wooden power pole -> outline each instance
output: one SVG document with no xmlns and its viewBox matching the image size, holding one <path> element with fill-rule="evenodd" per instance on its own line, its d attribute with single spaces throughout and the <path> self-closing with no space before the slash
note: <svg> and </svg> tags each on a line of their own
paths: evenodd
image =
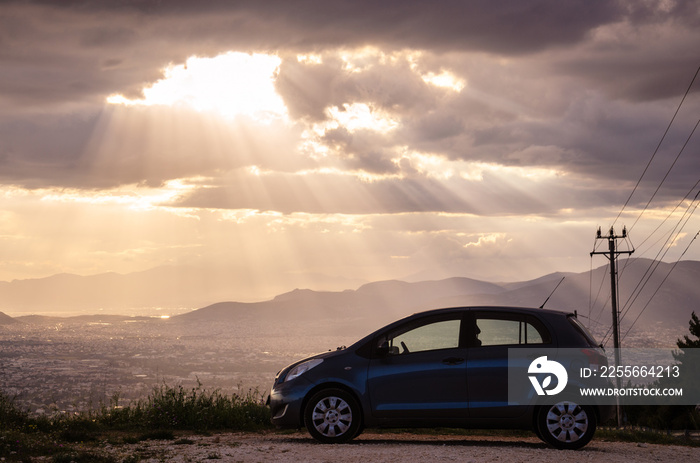
<svg viewBox="0 0 700 463">
<path fill-rule="evenodd" d="M 618 300 L 616 262 L 618 255 L 623 254 L 631 255 L 635 250 L 623 251 L 617 251 L 617 239 L 623 239 L 627 237 L 627 232 L 624 226 L 621 236 L 615 235 L 614 229 L 611 227 L 608 236 L 603 236 L 600 228 L 597 229 L 596 239 L 608 239 L 608 251 L 591 252 L 591 256 L 598 254 L 606 255 L 610 262 L 611 299 L 612 313 L 613 339 L 614 349 L 615 367 L 620 366 L 620 337 L 619 314 L 617 304 Z M 617 413 L 618 428 L 622 423 L 622 414 L 618 398 Z M 616 376 L 617 387 L 620 388 L 620 377 Z"/>
</svg>

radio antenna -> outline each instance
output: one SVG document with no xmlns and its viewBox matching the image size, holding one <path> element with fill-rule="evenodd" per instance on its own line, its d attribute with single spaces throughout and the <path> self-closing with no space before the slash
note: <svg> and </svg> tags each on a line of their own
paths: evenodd
<svg viewBox="0 0 700 463">
<path fill-rule="evenodd" d="M 545 305 L 563 281 L 564 281 L 565 277 L 562 277 L 558 284 L 556 285 L 554 289 L 550 294 L 539 308 L 542 309 L 543 309 Z"/>
</svg>

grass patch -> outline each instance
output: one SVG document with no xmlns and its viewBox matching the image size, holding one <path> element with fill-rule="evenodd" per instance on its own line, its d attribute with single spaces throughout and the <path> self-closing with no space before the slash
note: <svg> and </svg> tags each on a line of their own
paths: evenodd
<svg viewBox="0 0 700 463">
<path fill-rule="evenodd" d="M 48 457 L 53 463 L 72 462 L 112 463 L 114 459 L 99 448 L 103 445 L 137 444 L 145 440 L 170 440 L 179 445 L 192 445 L 196 443 L 186 435 L 208 435 L 220 431 L 266 432 L 274 429 L 270 423 L 270 412 L 257 391 L 249 391 L 244 394 L 223 395 L 217 390 L 209 392 L 199 384 L 195 388 L 171 387 L 164 385 L 154 388 L 148 397 L 124 407 L 118 407 L 118 397 L 114 397 L 110 405 L 103 405 L 98 409 L 76 415 L 58 415 L 50 417 L 35 417 L 18 407 L 12 398 L 0 392 L 0 459 L 10 462 L 28 462 L 39 456 Z M 620 429 L 599 427 L 595 439 L 612 441 L 700 447 L 700 439 L 681 433 L 635 428 Z M 533 435 L 530 431 L 512 430 L 481 430 L 446 428 L 376 430 L 372 432 L 389 434 L 406 433 L 429 435 L 528 437 Z M 219 455 L 210 452 L 206 459 L 219 459 Z M 136 455 L 135 463 L 146 455 Z"/>
<path fill-rule="evenodd" d="M 218 390 L 208 391 L 200 385 L 187 391 L 181 386 L 171 387 L 164 385 L 155 388 L 148 397 L 124 408 L 112 407 L 104 407 L 93 415 L 93 419 L 98 423 L 117 429 L 132 429 L 136 427 L 151 429 L 166 429 L 187 430 L 203 433 L 212 430 L 256 431 L 271 428 L 269 408 L 265 407 L 257 391 L 252 390 L 243 395 L 237 394 L 227 395 L 221 394 Z"/>
<path fill-rule="evenodd" d="M 217 390 L 208 391 L 200 384 L 188 391 L 181 386 L 171 387 L 164 385 L 154 388 L 148 397 L 125 407 L 118 407 L 118 397 L 113 397 L 110 406 L 104 404 L 98 409 L 71 416 L 35 417 L 20 408 L 12 398 L 0 391 L 0 459 L 7 461 L 29 461 L 38 456 L 49 456 L 55 463 L 64 461 L 110 463 L 113 459 L 100 453 L 98 447 L 103 442 L 113 445 L 121 443 L 134 444 L 144 440 L 175 440 L 175 430 L 207 435 L 214 431 L 260 431 L 272 429 L 269 412 L 258 392 L 251 390 L 244 394 L 224 395 Z M 180 444 L 187 443 L 181 439 Z"/>
</svg>

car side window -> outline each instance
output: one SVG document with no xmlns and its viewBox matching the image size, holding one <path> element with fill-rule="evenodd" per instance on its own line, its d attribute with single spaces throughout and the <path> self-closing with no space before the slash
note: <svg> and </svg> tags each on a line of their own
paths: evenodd
<svg viewBox="0 0 700 463">
<path fill-rule="evenodd" d="M 406 330 L 398 331 L 380 339 L 379 345 L 384 345 L 389 348 L 389 354 L 403 354 L 453 348 L 459 347 L 461 319 L 453 319 L 451 320 L 441 320 L 428 323 L 413 327 L 410 327 Z"/>
<path fill-rule="evenodd" d="M 549 337 L 544 328 L 536 326 L 528 321 L 503 318 L 496 319 L 488 318 L 477 318 L 476 322 L 477 330 L 477 338 L 481 346 L 506 345 L 539 344 L 544 344 L 549 342 Z"/>
</svg>

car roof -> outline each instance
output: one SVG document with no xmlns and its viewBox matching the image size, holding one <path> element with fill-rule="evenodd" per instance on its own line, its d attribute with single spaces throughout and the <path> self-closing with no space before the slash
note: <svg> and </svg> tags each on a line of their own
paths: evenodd
<svg viewBox="0 0 700 463">
<path fill-rule="evenodd" d="M 417 317 L 434 314 L 468 311 L 490 312 L 499 313 L 503 312 L 525 314 L 537 315 L 566 316 L 573 315 L 573 313 L 548 309 L 527 307 L 509 306 L 462 306 L 458 307 L 454 307 L 435 309 L 425 311 L 417 312 L 406 318 Z"/>
</svg>

